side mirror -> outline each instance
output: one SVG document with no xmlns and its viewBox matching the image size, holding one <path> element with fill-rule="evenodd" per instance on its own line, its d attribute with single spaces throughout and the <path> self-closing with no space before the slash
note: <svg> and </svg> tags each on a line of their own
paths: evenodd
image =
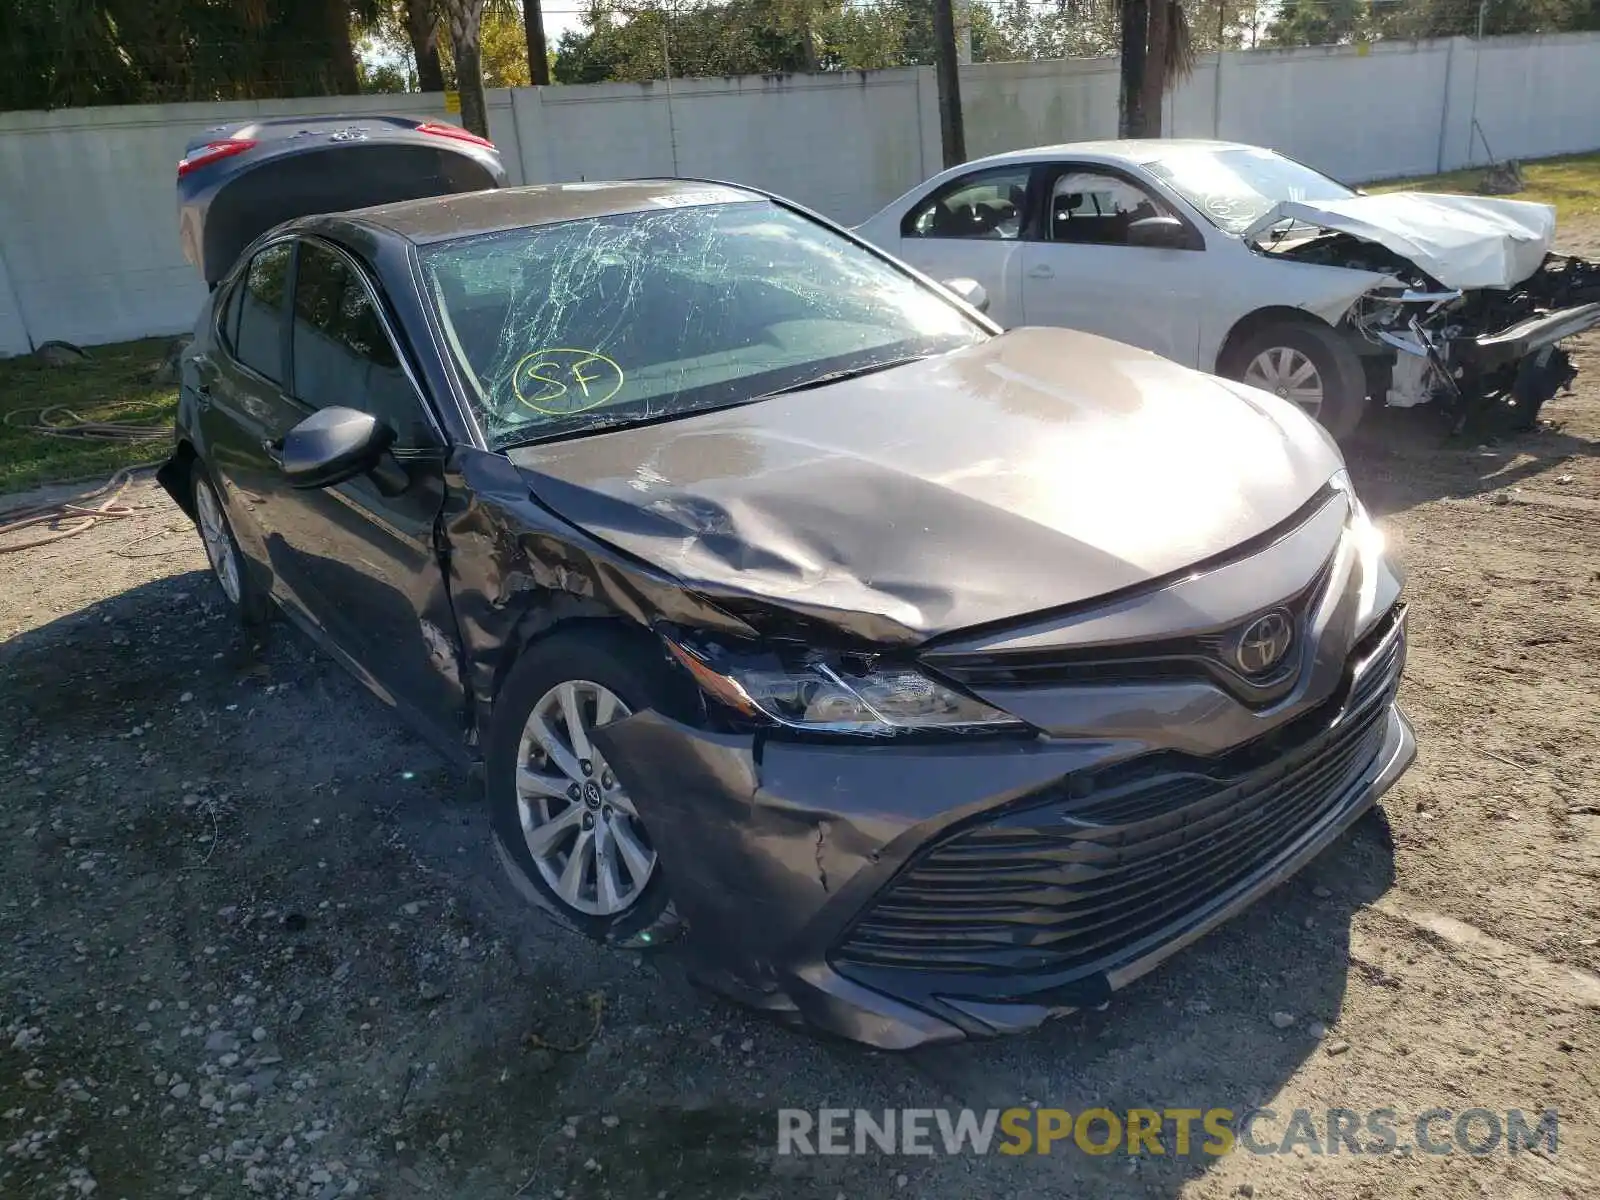
<svg viewBox="0 0 1600 1200">
<path fill-rule="evenodd" d="M 1190 242 L 1189 231 L 1182 221 L 1173 216 L 1154 216 L 1138 219 L 1129 224 L 1127 234 L 1127 245 L 1151 248 L 1186 248 Z"/>
<path fill-rule="evenodd" d="M 943 286 L 954 293 L 973 308 L 980 312 L 987 312 L 989 305 L 989 298 L 986 290 L 977 280 L 967 277 L 959 277 L 943 281 Z"/>
<path fill-rule="evenodd" d="M 331 407 L 317 411 L 295 426 L 284 436 L 278 454 L 279 466 L 292 487 L 302 489 L 323 488 L 347 481 L 376 467 L 395 438 L 394 430 L 371 414 L 343 407 Z"/>
</svg>

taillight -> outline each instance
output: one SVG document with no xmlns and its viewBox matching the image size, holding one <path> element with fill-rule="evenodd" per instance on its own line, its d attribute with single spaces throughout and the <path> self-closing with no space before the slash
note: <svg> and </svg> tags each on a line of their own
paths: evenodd
<svg viewBox="0 0 1600 1200">
<path fill-rule="evenodd" d="M 240 154 L 256 146 L 257 142 L 252 139 L 228 139 L 209 143 L 191 153 L 179 162 L 176 175 L 181 178 L 199 168 L 219 160 Z"/>
<path fill-rule="evenodd" d="M 417 132 L 463 141 L 492 149 L 496 148 L 493 142 L 454 125 L 442 123 L 426 122 L 417 126 Z"/>
</svg>

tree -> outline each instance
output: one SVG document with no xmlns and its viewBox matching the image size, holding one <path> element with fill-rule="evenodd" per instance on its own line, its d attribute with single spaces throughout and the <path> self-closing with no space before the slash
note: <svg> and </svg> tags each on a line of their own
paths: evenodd
<svg viewBox="0 0 1600 1200">
<path fill-rule="evenodd" d="M 549 56 L 544 30 L 541 0 L 523 0 L 523 21 L 531 81 L 534 85 L 543 86 L 551 83 Z"/>
<path fill-rule="evenodd" d="M 1267 45 L 1277 46 L 1325 45 L 1353 42 L 1363 34 L 1368 11 L 1367 5 L 1360 0 L 1283 0 L 1266 34 Z M 1456 0 L 1457 7 L 1468 7 Z M 1475 13 L 1477 4 L 1470 5 Z"/>
<path fill-rule="evenodd" d="M 558 43 L 553 73 L 559 83 L 661 79 L 669 58 L 673 77 L 873 69 L 933 63 L 935 51 L 931 7 L 926 0 L 723 0 L 715 3 L 681 0 L 670 9 L 660 0 L 625 7 L 610 0 L 591 0 L 582 28 L 567 31 Z M 993 49 L 995 58 L 1031 56 L 1004 53 L 1006 38 L 987 4 L 975 4 L 971 12 L 975 60 Z M 1027 0 L 1019 0 L 1019 11 L 1026 12 Z"/>
<path fill-rule="evenodd" d="M 418 89 L 424 92 L 440 92 L 445 89 L 439 42 L 439 19 L 432 0 L 402 0 L 404 24 L 416 67 Z"/>
<path fill-rule="evenodd" d="M 462 124 L 468 131 L 485 138 L 489 137 L 486 101 L 483 82 L 480 37 L 484 0 L 440 0 L 448 24 L 460 98 Z"/>
<path fill-rule="evenodd" d="M 1119 107 L 1119 131 L 1126 137 L 1160 137 L 1162 121 L 1162 103 L 1165 91 L 1190 73 L 1193 66 L 1193 41 L 1186 14 L 1179 0 L 1121 0 L 1121 49 Z"/>
</svg>

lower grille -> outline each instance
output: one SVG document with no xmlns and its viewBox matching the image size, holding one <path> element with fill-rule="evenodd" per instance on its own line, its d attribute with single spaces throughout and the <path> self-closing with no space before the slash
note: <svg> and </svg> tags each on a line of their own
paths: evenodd
<svg viewBox="0 0 1600 1200">
<path fill-rule="evenodd" d="M 879 895 L 829 956 L 837 967 L 916 970 L 970 978 L 975 992 L 994 993 L 997 983 L 1028 992 L 1130 962 L 1186 917 L 1234 891 L 1284 855 L 1370 771 L 1384 739 L 1388 712 L 1404 657 L 1398 612 L 1359 654 L 1346 695 L 1267 739 L 1213 762 L 1176 770 L 1171 762 L 1137 762 L 1094 778 L 1088 787 L 1071 780 L 1048 800 L 959 831 L 930 848 Z"/>
</svg>

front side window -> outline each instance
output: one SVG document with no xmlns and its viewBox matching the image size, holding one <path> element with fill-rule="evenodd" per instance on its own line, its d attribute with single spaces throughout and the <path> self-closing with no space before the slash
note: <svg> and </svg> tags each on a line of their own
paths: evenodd
<svg viewBox="0 0 1600 1200">
<path fill-rule="evenodd" d="M 342 406 L 372 413 L 393 428 L 402 447 L 426 444 L 428 433 L 419 398 L 402 368 L 396 351 L 381 323 L 372 297 L 356 269 L 342 256 L 311 242 L 301 244 L 295 284 L 292 353 L 295 398 L 314 408 Z"/>
<path fill-rule="evenodd" d="M 770 201 L 696 203 L 469 237 L 420 247 L 426 287 L 489 444 L 496 447 L 749 402 L 843 373 L 860 373 L 982 342 L 990 336 L 985 328 L 895 266 L 849 240 Z"/>
<path fill-rule="evenodd" d="M 284 308 L 292 250 L 291 243 L 283 242 L 265 248 L 252 259 L 243 281 L 236 338 L 232 349 L 238 361 L 275 384 L 282 384 L 286 378 L 282 356 Z"/>
<path fill-rule="evenodd" d="M 1058 177 L 1052 186 L 1049 204 L 1049 228 L 1051 241 L 1076 244 L 1124 246 L 1128 244 L 1128 229 L 1133 222 L 1144 218 L 1171 215 L 1170 210 L 1144 190 L 1116 175 L 1102 172 L 1070 171 Z"/>
<path fill-rule="evenodd" d="M 920 203 L 905 217 L 902 232 L 905 237 L 1015 240 L 1021 235 L 1030 167 L 1020 166 L 986 170 L 954 180 Z"/>
<path fill-rule="evenodd" d="M 1297 162 L 1265 149 L 1238 148 L 1223 150 L 1184 150 L 1147 164 L 1145 168 L 1158 177 L 1224 231 L 1240 233 L 1282 201 L 1324 201 L 1348 199 L 1356 195 L 1352 189 Z"/>
</svg>

